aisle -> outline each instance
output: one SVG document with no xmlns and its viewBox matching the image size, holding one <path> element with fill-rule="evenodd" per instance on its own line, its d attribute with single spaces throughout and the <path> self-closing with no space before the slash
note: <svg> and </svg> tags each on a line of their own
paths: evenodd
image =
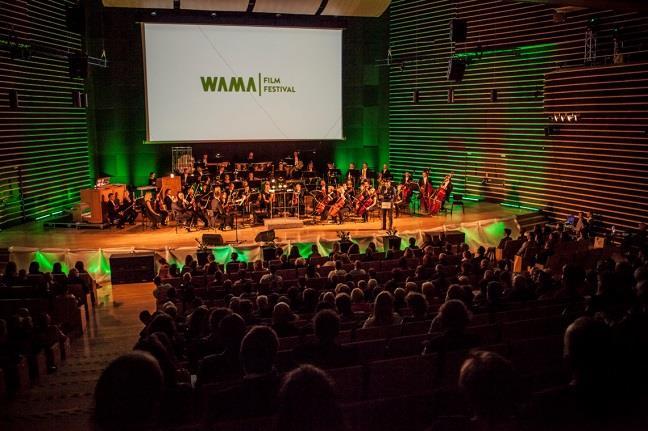
<svg viewBox="0 0 648 431">
<path fill-rule="evenodd" d="M 84 336 L 73 340 L 71 357 L 54 373 L 0 409 L 0 430 L 37 431 L 66 431 L 87 430 L 92 411 L 94 386 L 103 368 L 113 359 L 123 353 L 130 351 L 135 343 L 142 326 L 138 319 L 139 312 L 147 307 L 151 312 L 154 305 L 152 294 L 152 283 L 112 286 L 107 285 L 98 291 L 100 305 L 90 313 L 89 327 Z"/>
</svg>

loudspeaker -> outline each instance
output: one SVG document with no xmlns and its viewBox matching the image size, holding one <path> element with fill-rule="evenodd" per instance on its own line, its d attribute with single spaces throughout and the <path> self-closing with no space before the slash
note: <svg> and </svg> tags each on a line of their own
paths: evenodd
<svg viewBox="0 0 648 431">
<path fill-rule="evenodd" d="M 19 101 L 18 94 L 17 90 L 13 89 L 9 90 L 8 94 L 9 104 L 10 109 L 14 110 L 19 108 Z"/>
<path fill-rule="evenodd" d="M 402 239 L 398 236 L 384 236 L 383 239 L 383 244 L 385 252 L 394 248 L 397 250 L 400 250 L 401 240 Z"/>
<path fill-rule="evenodd" d="M 77 33 L 83 33 L 84 27 L 84 11 L 80 4 L 75 6 L 68 7 L 66 11 L 66 22 L 67 28 L 70 32 Z"/>
<path fill-rule="evenodd" d="M 263 260 L 266 261 L 270 261 L 275 259 L 276 255 L 276 251 L 275 247 L 272 246 L 262 247 L 262 252 Z"/>
<path fill-rule="evenodd" d="M 111 256 L 109 260 L 110 261 L 111 277 L 112 284 L 124 284 L 131 283 L 148 282 L 152 281 L 155 275 L 154 267 L 155 257 L 155 253 L 134 253 L 132 254 L 116 254 Z"/>
<path fill-rule="evenodd" d="M 202 237 L 202 244 L 205 246 L 220 246 L 224 245 L 224 241 L 222 235 L 218 234 L 203 234 Z"/>
<path fill-rule="evenodd" d="M 273 230 L 269 230 L 267 231 L 263 231 L 258 233 L 255 238 L 255 242 L 270 242 L 274 241 L 275 237 L 275 231 Z"/>
<path fill-rule="evenodd" d="M 69 71 L 71 78 L 87 78 L 88 68 L 88 56 L 84 54 L 73 54 L 68 57 L 69 67 Z"/>
<path fill-rule="evenodd" d="M 467 37 L 467 21 L 464 19 L 452 19 L 449 26 L 450 28 L 450 42 L 465 42 Z"/>
<path fill-rule="evenodd" d="M 452 58 L 449 60 L 447 76 L 448 81 L 461 82 L 463 78 L 465 72 L 466 66 L 466 62 L 462 59 Z"/>
<path fill-rule="evenodd" d="M 457 245 L 465 242 L 465 233 L 460 231 L 447 231 L 445 234 L 445 238 L 448 243 L 451 244 L 457 244 Z"/>
</svg>

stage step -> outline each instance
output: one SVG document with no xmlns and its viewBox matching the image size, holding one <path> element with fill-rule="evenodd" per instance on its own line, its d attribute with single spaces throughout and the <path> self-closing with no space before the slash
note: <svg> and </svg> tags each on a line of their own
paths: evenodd
<svg viewBox="0 0 648 431">
<path fill-rule="evenodd" d="M 265 228 L 268 230 L 287 229 L 300 228 L 304 227 L 303 221 L 296 217 L 284 217 L 282 218 L 273 218 L 265 219 L 264 222 Z"/>
</svg>

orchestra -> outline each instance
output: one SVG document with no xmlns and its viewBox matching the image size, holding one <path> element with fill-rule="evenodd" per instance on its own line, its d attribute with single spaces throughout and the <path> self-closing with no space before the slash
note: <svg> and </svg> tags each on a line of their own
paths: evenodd
<svg viewBox="0 0 648 431">
<path fill-rule="evenodd" d="M 359 169 L 353 161 L 343 173 L 330 161 L 323 172 L 318 172 L 314 160 L 304 160 L 300 152 L 296 151 L 276 163 L 257 161 L 253 152 L 249 152 L 244 162 L 232 163 L 224 161 L 210 162 L 208 154 L 203 154 L 200 160 L 175 172 L 180 178 L 181 191 L 174 195 L 170 189 L 158 190 L 152 187 L 157 175 L 152 171 L 147 182 L 150 188 L 139 203 L 126 192 L 120 203 L 119 196 L 110 196 L 106 204 L 108 222 L 122 229 L 125 223 L 133 224 L 140 210 L 152 223 L 154 229 L 172 219 L 187 229 L 210 229 L 231 230 L 264 223 L 264 219 L 287 216 L 305 218 L 314 223 L 332 223 L 341 224 L 349 221 L 368 222 L 371 214 L 382 220 L 382 229 L 392 229 L 394 219 L 405 213 L 414 214 L 419 205 L 423 214 L 434 215 L 444 210 L 444 204 L 452 190 L 452 173 L 446 176 L 437 189 L 433 186 L 429 169 L 422 170 L 419 181 L 407 170 L 397 182 L 386 163 L 375 175 L 366 161 L 362 162 Z"/>
</svg>

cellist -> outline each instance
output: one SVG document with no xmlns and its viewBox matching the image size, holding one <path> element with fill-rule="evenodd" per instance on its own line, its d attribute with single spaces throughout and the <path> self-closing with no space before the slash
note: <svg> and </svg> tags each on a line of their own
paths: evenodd
<svg viewBox="0 0 648 431">
<path fill-rule="evenodd" d="M 434 191 L 432 184 L 429 178 L 429 170 L 423 170 L 421 179 L 419 181 L 419 187 L 421 195 L 421 204 L 424 210 L 429 213 L 431 209 L 431 201 Z"/>
</svg>

